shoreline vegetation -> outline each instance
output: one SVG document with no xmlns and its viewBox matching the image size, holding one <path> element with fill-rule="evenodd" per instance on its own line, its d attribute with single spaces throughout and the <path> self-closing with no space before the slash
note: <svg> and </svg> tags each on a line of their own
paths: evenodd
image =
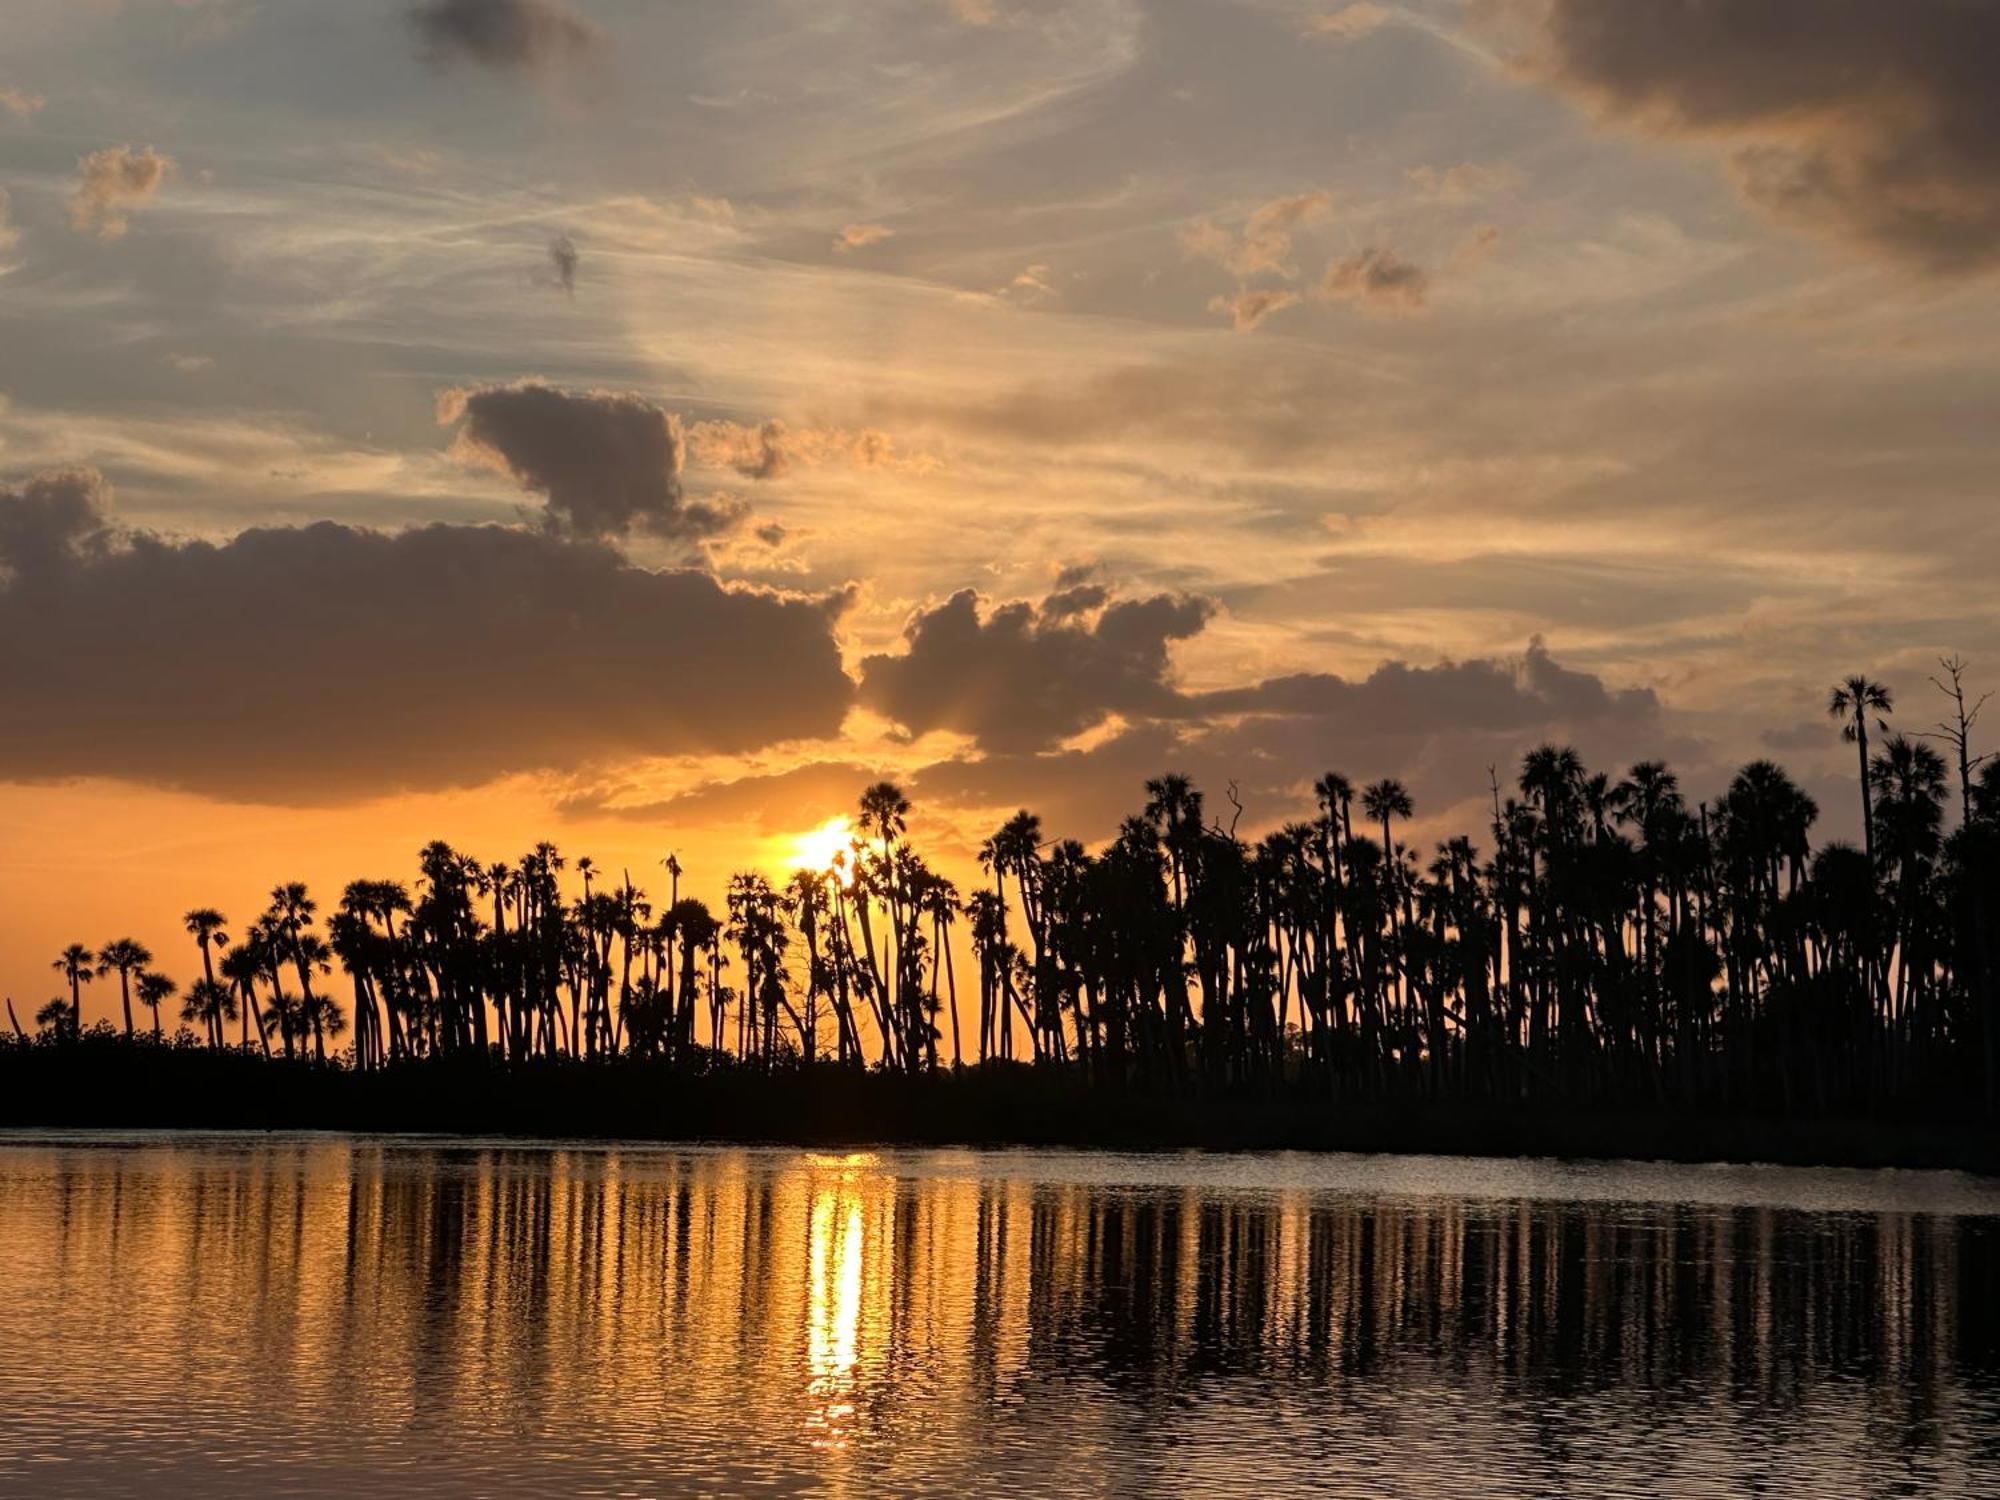
<svg viewBox="0 0 2000 1500">
<path fill-rule="evenodd" d="M 1415 807 L 1401 782 L 1318 778 L 1315 816 L 1246 840 L 1233 785 L 1222 817 L 1182 775 L 1147 781 L 1144 805 L 1095 853 L 1019 811 L 979 851 L 987 885 L 963 895 L 914 847 L 907 797 L 889 781 L 863 791 L 850 841 L 778 887 L 758 872 L 731 876 L 722 912 L 681 891 L 682 866 L 669 855 L 664 901 L 543 843 L 515 863 L 486 864 L 438 841 L 419 853 L 419 881 L 354 880 L 326 919 L 303 883 L 282 884 L 247 925 L 203 907 L 183 917 L 197 976 L 182 990 L 138 941 L 72 945 L 52 961 L 64 992 L 0 1036 L 0 1123 L 380 1130 L 785 1141 L 1323 1148 L 2000 1168 L 2000 1028 L 1994 966 L 2000 943 L 2000 763 L 1973 746 L 1978 713 L 1955 657 L 1940 664 L 1945 720 L 1916 736 L 1891 732 L 1889 689 L 1855 676 L 1830 692 L 1827 713 L 1856 751 L 1863 844 L 1811 843 L 1818 805 L 1773 761 L 1746 764 L 1714 801 L 1692 804 L 1661 761 L 1598 774 L 1560 745 L 1529 751 L 1508 789 L 1493 775 L 1487 848 L 1461 835 L 1421 851 L 1405 835 Z M 116 979 L 121 1023 L 81 1027 L 83 987 Z"/>
<path fill-rule="evenodd" d="M 0 1046 L 0 1129 L 185 1130 L 254 1134 L 297 1131 L 577 1141 L 770 1145 L 846 1150 L 872 1147 L 1063 1148 L 1133 1151 L 1306 1151 L 1950 1170 L 2000 1176 L 2000 1136 L 1984 1113 L 1913 1109 L 1866 1115 L 1787 1116 L 1768 1112 L 1412 1100 L 1346 1105 L 1300 1089 L 1221 1097 L 1133 1091 L 1109 1097 L 1074 1070 L 1013 1062 L 914 1076 L 821 1064 L 765 1070 L 720 1057 L 706 1069 L 631 1059 L 481 1064 L 444 1060 L 407 1061 L 368 1071 L 141 1038 L 128 1042 L 107 1030 L 64 1052 Z"/>
</svg>

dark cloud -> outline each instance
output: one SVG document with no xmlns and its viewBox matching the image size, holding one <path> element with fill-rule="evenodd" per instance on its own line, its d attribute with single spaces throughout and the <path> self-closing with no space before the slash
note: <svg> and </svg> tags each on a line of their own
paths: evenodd
<svg viewBox="0 0 2000 1500">
<path fill-rule="evenodd" d="M 1230 818 L 1227 789 L 1233 782 L 1246 810 L 1240 831 L 1251 837 L 1313 808 L 1312 782 L 1329 769 L 1345 771 L 1357 784 L 1392 773 L 1412 786 L 1421 817 L 1437 827 L 1477 833 L 1484 825 L 1490 767 L 1510 795 L 1525 751 L 1547 740 L 1576 744 L 1593 767 L 1614 770 L 1658 753 L 1705 756 L 1705 747 L 1672 734 L 1653 692 L 1610 687 L 1597 676 L 1561 666 L 1538 641 L 1519 659 L 1484 659 L 1425 668 L 1390 661 L 1352 682 L 1327 675 L 1273 680 L 1228 694 L 1201 695 L 1169 705 L 1174 716 L 1134 723 L 1083 749 L 1002 749 L 893 774 L 922 806 L 997 817 L 1024 805 L 1041 815 L 1048 834 L 1098 841 L 1114 833 L 1121 817 L 1142 807 L 1145 780 L 1169 770 L 1189 774 L 1206 793 L 1211 816 Z M 843 807 L 882 771 L 850 762 L 815 762 L 786 771 L 707 783 L 666 798 L 640 799 L 597 790 L 568 800 L 563 811 L 665 824 L 795 826 L 800 806 Z"/>
<path fill-rule="evenodd" d="M 127 233 L 130 210 L 151 200 L 177 167 L 172 158 L 149 147 L 116 146 L 85 155 L 78 163 L 76 184 L 69 199 L 71 223 L 76 232 L 91 234 L 106 241 L 116 239 Z"/>
<path fill-rule="evenodd" d="M 1052 833 L 1102 839 L 1143 802 L 1143 780 L 1171 769 L 1190 775 L 1207 791 L 1211 813 L 1229 818 L 1226 789 L 1233 782 L 1247 809 L 1242 831 L 1251 835 L 1311 810 L 1313 780 L 1331 768 L 1359 782 L 1394 774 L 1413 787 L 1420 814 L 1477 829 L 1491 766 L 1509 793 L 1524 751 L 1548 739 L 1578 745 L 1592 764 L 1614 770 L 1641 756 L 1696 750 L 1694 744 L 1667 734 L 1660 703 L 1650 690 L 1611 688 L 1595 675 L 1564 667 L 1537 641 L 1520 660 L 1482 659 L 1425 668 L 1387 661 L 1363 679 L 1309 673 L 1181 699 L 1178 719 L 1136 723 L 1088 748 L 1047 753 L 1005 752 L 927 766 L 910 780 L 916 795 L 959 809 L 1033 808 Z"/>
<path fill-rule="evenodd" d="M 1170 643 L 1200 633 L 1214 607 L 1199 597 L 1163 594 L 1144 599 L 1086 602 L 1078 589 L 1058 592 L 1039 608 L 1023 601 L 1004 605 L 981 617 L 977 596 L 968 589 L 914 618 L 906 628 L 907 652 L 870 656 L 863 664 L 862 701 L 916 734 L 939 728 L 970 734 L 985 748 L 1017 751 L 1043 748 L 1102 723 L 1110 716 L 1155 717 L 1176 712 L 1180 699 L 1171 681 Z"/>
<path fill-rule="evenodd" d="M 113 527 L 94 476 L 58 473 L 0 493 L 0 777 L 29 779 L 100 775 L 236 798 L 293 803 L 342 801 L 394 790 L 476 784 L 509 772 L 575 768 L 644 755 L 744 754 L 781 741 L 836 733 L 853 694 L 832 633 L 835 610 L 825 602 L 724 587 L 703 573 L 634 568 L 608 546 L 515 528 L 437 525 L 390 534 L 331 524 L 253 530 L 224 542 L 176 541 Z"/>
<path fill-rule="evenodd" d="M 587 59 L 601 45 L 602 33 L 592 21 L 561 0 L 429 0 L 410 11 L 410 20 L 420 40 L 426 60 L 440 67 L 464 61 L 499 70 L 534 71 L 558 68 Z"/>
<path fill-rule="evenodd" d="M 683 503 L 680 482 L 686 444 L 678 417 L 637 395 L 604 391 L 570 392 L 534 382 L 448 391 L 440 401 L 439 416 L 443 423 L 463 422 L 453 451 L 464 461 L 494 468 L 545 498 L 551 528 L 584 538 L 618 536 L 639 529 L 664 537 L 688 539 L 716 534 L 738 519 L 735 513 L 707 505 Z"/>
<path fill-rule="evenodd" d="M 557 235 L 550 240 L 547 251 L 549 262 L 557 284 L 567 295 L 574 296 L 579 259 L 579 253 L 572 239 L 566 235 Z"/>
<path fill-rule="evenodd" d="M 2000 49 L 2000 7 L 1983 0 L 1646 0 L 1474 0 L 1483 20 L 1524 41 L 1521 65 L 1528 73 L 1577 97 L 1607 121 L 1665 136 L 1711 139 L 1727 150 L 1733 176 L 1747 198 L 1784 219 L 1832 232 L 1942 271 L 1982 270 L 2000 260 L 2000 93 L 1992 74 Z"/>
<path fill-rule="evenodd" d="M 1111 600 L 1108 588 L 1100 583 L 1076 582 L 1059 588 L 1044 600 L 1041 609 L 1043 618 L 1052 622 L 1070 619 L 1104 607 Z"/>
<path fill-rule="evenodd" d="M 1421 311 L 1427 304 L 1430 286 L 1430 273 L 1390 249 L 1370 247 L 1355 256 L 1330 262 L 1317 288 L 1318 295 L 1329 301 L 1350 301 L 1372 310 Z"/>
<path fill-rule="evenodd" d="M 1660 704 L 1651 689 L 1608 690 L 1598 677 L 1562 667 L 1537 638 L 1518 662 L 1484 658 L 1423 668 L 1391 661 L 1358 682 L 1319 672 L 1268 679 L 1253 686 L 1198 694 L 1187 699 L 1191 711 L 1202 716 L 1248 715 L 1342 719 L 1369 725 L 1393 725 L 1403 733 L 1437 733 L 1455 730 L 1512 732 L 1546 722 L 1575 723 L 1604 718 L 1652 718 Z"/>
<path fill-rule="evenodd" d="M 32 576 L 101 552 L 107 538 L 102 519 L 106 504 L 106 490 L 101 476 L 91 469 L 69 469 L 37 474 L 17 488 L 0 484 L 0 583 L 19 575 Z"/>
</svg>

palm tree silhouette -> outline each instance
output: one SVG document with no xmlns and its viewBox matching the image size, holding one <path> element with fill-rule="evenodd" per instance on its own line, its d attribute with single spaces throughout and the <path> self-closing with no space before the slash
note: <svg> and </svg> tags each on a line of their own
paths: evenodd
<svg viewBox="0 0 2000 1500">
<path fill-rule="evenodd" d="M 1231 784 L 1232 821 L 1208 819 L 1202 792 L 1179 772 L 1145 781 L 1141 806 L 1101 846 L 1050 834 L 1034 810 L 1017 810 L 979 846 L 983 886 L 963 896 L 925 858 L 907 793 L 889 781 L 862 790 L 853 842 L 824 870 L 721 872 L 717 908 L 688 893 L 680 860 L 669 855 L 670 898 L 657 914 L 643 889 L 544 843 L 514 862 L 481 860 L 436 840 L 417 854 L 418 881 L 353 880 L 324 924 L 305 885 L 284 883 L 232 946 L 219 911 L 198 906 L 181 917 L 201 960 L 179 1014 L 221 1049 L 228 1021 L 308 1065 L 370 1069 L 452 1058 L 456 1067 L 617 1069 L 627 1058 L 673 1070 L 778 1073 L 821 1065 L 922 1075 L 941 1070 L 948 1024 L 951 1070 L 1033 1065 L 1071 1079 L 1112 1118 L 1131 1089 L 1187 1100 L 1337 1100 L 1354 1109 L 1456 1099 L 1491 1106 L 1813 1110 L 2000 1108 L 2000 1033 L 1990 952 L 2000 913 L 2000 765 L 1950 736 L 1959 778 L 1922 739 L 1869 737 L 1868 715 L 1888 712 L 1888 690 L 1860 678 L 1836 690 L 1842 727 L 1864 755 L 1865 848 L 1813 843 L 1819 807 L 1778 764 L 1753 760 L 1699 803 L 1660 760 L 1598 772 L 1568 746 L 1536 745 L 1508 785 L 1489 767 L 1490 843 L 1450 834 L 1424 850 L 1410 837 L 1415 805 L 1403 782 L 1386 777 L 1359 792 L 1334 771 L 1312 782 L 1307 816 L 1278 815 L 1239 836 L 1246 805 Z M 79 1033 L 81 986 L 117 972 L 131 1037 L 131 991 L 153 1014 L 174 992 L 140 944 L 122 938 L 96 953 L 75 944 L 54 962 L 70 993 L 37 1019 L 57 1039 Z M 977 971 L 977 1038 L 959 1033 L 954 948 L 964 942 Z M 325 983 L 337 963 L 351 987 L 352 1042 L 342 1053 L 349 1015 Z M 1972 706 L 1952 720 L 1970 736 Z"/>
<path fill-rule="evenodd" d="M 152 1015 L 152 1033 L 156 1040 L 161 1035 L 160 1006 L 179 990 L 176 981 L 161 973 L 153 971 L 142 971 L 137 976 L 135 990 L 140 1003 L 148 1008 Z"/>
<path fill-rule="evenodd" d="M 84 945 L 71 943 L 50 966 L 64 976 L 70 990 L 70 1026 L 72 1034 L 81 1034 L 80 986 L 91 981 L 95 973 L 96 955 Z"/>
<path fill-rule="evenodd" d="M 97 974 L 102 977 L 114 972 L 119 975 L 125 1034 L 129 1037 L 133 1034 L 133 1016 L 131 1006 L 131 981 L 134 974 L 152 961 L 153 955 L 145 946 L 129 938 L 120 938 L 107 943 L 99 950 L 97 957 Z"/>
<path fill-rule="evenodd" d="M 49 1000 L 35 1014 L 35 1022 L 40 1033 L 61 1040 L 69 1040 L 77 1034 L 72 1002 L 57 997 Z"/>
<path fill-rule="evenodd" d="M 1863 816 L 1864 848 L 1872 868 L 1875 860 L 1874 823 L 1870 792 L 1870 758 L 1868 744 L 1867 718 L 1870 713 L 1878 715 L 1878 727 L 1888 730 L 1879 717 L 1893 712 L 1893 698 L 1889 689 L 1857 673 L 1836 685 L 1829 693 L 1827 711 L 1829 716 L 1840 721 L 1842 741 L 1856 745 Z"/>
<path fill-rule="evenodd" d="M 230 988 L 210 976 L 193 981 L 184 994 L 181 1015 L 182 1021 L 202 1025 L 210 1048 L 219 1050 L 223 1045 L 223 1024 L 237 1017 L 236 997 Z"/>
<path fill-rule="evenodd" d="M 239 1011 L 243 1030 L 239 1044 L 247 1049 L 253 1025 L 265 1055 L 269 1055 L 269 1035 L 257 998 L 256 987 L 266 972 L 265 943 L 262 931 L 254 928 L 242 943 L 229 947 L 219 964 L 219 973 L 235 990 L 240 997 Z"/>
<path fill-rule="evenodd" d="M 188 910 L 183 917 L 183 926 L 196 942 L 203 971 L 203 977 L 213 983 L 216 978 L 212 951 L 218 946 L 226 947 L 230 940 L 224 928 L 228 920 L 221 912 L 212 908 L 201 907 Z"/>
</svg>

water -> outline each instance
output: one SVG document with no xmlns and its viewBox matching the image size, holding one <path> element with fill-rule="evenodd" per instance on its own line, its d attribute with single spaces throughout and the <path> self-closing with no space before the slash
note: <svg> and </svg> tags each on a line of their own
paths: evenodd
<svg viewBox="0 0 2000 1500">
<path fill-rule="evenodd" d="M 2000 1184 L 1934 1174 L 1330 1157 L 612 1148 L 335 1137 L 261 1138 L 0 1136 L 0 1494 L 11 1496 L 873 1494 L 1482 1496 L 2000 1495 Z"/>
</svg>

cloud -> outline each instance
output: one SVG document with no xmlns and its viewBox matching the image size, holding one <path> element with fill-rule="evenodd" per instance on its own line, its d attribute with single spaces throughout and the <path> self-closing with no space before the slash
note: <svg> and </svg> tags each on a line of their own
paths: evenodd
<svg viewBox="0 0 2000 1500">
<path fill-rule="evenodd" d="M 1510 165 L 1462 162 L 1446 168 L 1422 165 L 1408 169 L 1404 177 L 1418 193 L 1427 198 L 1449 203 L 1464 202 L 1484 197 L 1516 185 L 1520 180 L 1520 172 Z"/>
<path fill-rule="evenodd" d="M 1485 224 L 1477 227 L 1452 255 L 1449 265 L 1452 272 L 1462 272 L 1475 267 L 1487 257 L 1501 238 L 1500 230 L 1495 225 Z"/>
<path fill-rule="evenodd" d="M 1291 278 L 1297 271 L 1288 264 L 1292 249 L 1292 231 L 1299 226 L 1325 217 L 1332 207 L 1332 196 L 1322 190 L 1273 199 L 1252 211 L 1238 235 L 1204 217 L 1182 230 L 1182 246 L 1189 255 L 1211 259 L 1242 278 L 1266 272 Z"/>
<path fill-rule="evenodd" d="M 1391 13 L 1383 7 L 1368 0 L 1356 1 L 1330 13 L 1313 16 L 1306 23 L 1304 28 L 1308 34 L 1327 36 L 1345 40 L 1365 35 L 1380 28 L 1392 19 Z"/>
<path fill-rule="evenodd" d="M 2000 89 L 1994 88 L 1992 59 L 2000 54 L 2000 6 L 1957 0 L 1768 0 L 1727 5 L 1713 0 L 1626 0 L 1611 8 L 1595 0 L 1474 0 L 1475 20 L 1518 46 L 1521 73 L 1570 95 L 1607 123 L 1663 137 L 1713 142 L 1722 150 L 1736 185 L 1747 199 L 1778 218 L 1945 273 L 1985 270 L 2000 262 Z"/>
<path fill-rule="evenodd" d="M 852 223 L 845 226 L 833 240 L 832 247 L 836 252 L 844 253 L 875 244 L 892 237 L 894 231 L 880 224 L 864 223 Z"/>
<path fill-rule="evenodd" d="M 29 120 L 42 109 L 46 102 L 44 96 L 17 88 L 0 86 L 0 111 L 18 120 Z"/>
<path fill-rule="evenodd" d="M 0 189 L 0 254 L 15 247 L 19 241 L 19 233 L 11 224 L 11 198 L 5 189 Z"/>
<path fill-rule="evenodd" d="M 1168 594 L 1111 602 L 1101 593 L 1086 602 L 1067 592 L 1054 595 L 1039 608 L 1025 601 L 1002 605 L 981 616 L 977 595 L 965 589 L 934 609 L 920 611 L 906 627 L 904 653 L 872 655 L 863 662 L 861 701 L 916 735 L 940 728 L 970 734 L 986 749 L 1021 751 L 1045 748 L 1119 716 L 1150 716 L 1177 713 L 1180 699 L 1171 682 L 1170 643 L 1199 634 L 1214 610 L 1208 600 Z"/>
<path fill-rule="evenodd" d="M 123 145 L 93 152 L 79 160 L 76 185 L 69 200 L 72 227 L 79 233 L 90 233 L 106 241 L 116 239 L 128 232 L 130 211 L 151 200 L 177 167 L 173 159 L 149 147 L 139 150 Z"/>
<path fill-rule="evenodd" d="M 1426 308 L 1431 280 L 1428 272 L 1389 249 L 1371 247 L 1352 257 L 1331 261 L 1316 289 L 1318 296 L 1327 301 L 1348 301 L 1377 311 L 1416 312 Z"/>
<path fill-rule="evenodd" d="M 1484 658 L 1420 669 L 1400 662 L 1384 663 L 1365 679 L 1353 682 L 1333 674 L 1305 673 L 1264 680 L 1251 687 L 1213 691 L 1189 697 L 1189 711 L 1204 717 L 1241 715 L 1341 719 L 1396 728 L 1397 733 L 1517 732 L 1548 722 L 1574 723 L 1605 718 L 1653 718 L 1660 707 L 1651 689 L 1610 690 L 1597 677 L 1560 666 L 1538 637 L 1517 662 Z"/>
<path fill-rule="evenodd" d="M 1195 358 L 1123 363 L 1081 374 L 1036 374 L 971 398 L 921 391 L 875 397 L 863 407 L 872 419 L 901 428 L 935 427 L 985 443 L 1007 440 L 1042 448 L 1067 448 L 1137 442 L 1165 451 L 1198 448 L 1261 464 L 1283 465 L 1317 461 L 1357 440 L 1355 413 L 1376 411 L 1383 391 L 1323 352 L 1307 346 L 1267 345 L 1268 353 L 1234 355 L 1227 349 Z"/>
<path fill-rule="evenodd" d="M 579 254 L 573 241 L 568 235 L 557 235 L 550 240 L 547 249 L 547 256 L 557 284 L 568 296 L 574 296 Z"/>
<path fill-rule="evenodd" d="M 776 418 L 755 426 L 724 420 L 708 420 L 690 424 L 684 433 L 689 460 L 709 467 L 726 467 L 746 478 L 762 480 L 782 477 L 798 466 L 848 465 L 855 468 L 931 472 L 940 466 L 935 459 L 925 454 L 899 455 L 889 435 L 877 429 L 793 428 Z"/>
<path fill-rule="evenodd" d="M 834 734 L 852 700 L 825 601 L 724 587 L 702 572 L 638 569 L 608 546 L 520 528 L 432 525 L 392 534 L 328 523 L 247 530 L 223 542 L 174 540 L 115 527 L 94 473 L 51 473 L 0 491 L 0 767 L 0 776 L 26 780 L 98 775 L 234 798 L 299 804 L 347 801 L 396 790 L 472 785 L 518 771 L 578 769 L 636 757 L 749 753 L 778 742 Z"/>
<path fill-rule="evenodd" d="M 1209 311 L 1230 316 L 1233 328 L 1239 332 L 1252 331 L 1272 314 L 1298 303 L 1297 293 L 1287 289 L 1261 288 L 1244 288 L 1229 296 L 1217 295 L 1208 304 Z"/>
<path fill-rule="evenodd" d="M 101 475 L 90 469 L 65 469 L 36 474 L 20 487 L 0 486 L 0 581 L 50 571 L 59 565 L 79 561 L 102 550 L 107 536 L 103 520 L 108 495 Z"/>
<path fill-rule="evenodd" d="M 679 418 L 638 395 L 605 391 L 571 392 L 535 382 L 448 390 L 439 401 L 439 421 L 446 424 L 462 422 L 452 453 L 464 464 L 492 468 L 545 497 L 548 525 L 563 533 L 585 538 L 617 536 L 641 529 L 666 538 L 690 538 L 713 534 L 734 523 L 734 513 L 706 505 L 683 503 L 680 484 L 685 440 Z"/>
<path fill-rule="evenodd" d="M 425 58 L 436 67 L 466 62 L 497 70 L 544 73 L 585 61 L 599 49 L 604 37 L 597 25 L 562 0 L 429 0 L 410 11 L 410 20 L 422 44 Z"/>
<path fill-rule="evenodd" d="M 1033 263 L 1025 267 L 1004 286 L 998 289 L 996 295 L 1024 305 L 1034 305 L 1056 296 L 1056 289 L 1051 279 L 1051 268 L 1045 263 Z"/>
<path fill-rule="evenodd" d="M 783 423 L 772 419 L 755 428 L 728 422 L 709 422 L 698 424 L 690 433 L 690 450 L 707 464 L 729 467 L 743 477 L 762 480 L 780 477 L 790 471 L 792 462 L 786 443 L 787 431 Z"/>
<path fill-rule="evenodd" d="M 1538 640 L 1518 659 L 1484 658 L 1423 667 L 1392 659 L 1360 679 L 1309 673 L 1182 699 L 1179 718 L 1133 722 L 1087 748 L 1042 752 L 1003 750 L 975 759 L 934 763 L 908 779 L 913 796 L 954 809 L 996 813 L 1024 805 L 1040 813 L 1050 834 L 1099 839 L 1114 833 L 1119 817 L 1139 808 L 1144 779 L 1171 770 L 1189 774 L 1208 794 L 1211 813 L 1229 819 L 1224 789 L 1233 782 L 1246 806 L 1245 833 L 1251 835 L 1312 809 L 1312 780 L 1333 768 L 1360 782 L 1387 773 L 1405 779 L 1415 793 L 1419 817 L 1465 813 L 1486 800 L 1489 766 L 1508 788 L 1524 751 L 1543 741 L 1574 742 L 1594 764 L 1615 766 L 1662 749 L 1664 710 L 1651 690 L 1611 687 L 1595 675 L 1561 666 Z"/>
</svg>

